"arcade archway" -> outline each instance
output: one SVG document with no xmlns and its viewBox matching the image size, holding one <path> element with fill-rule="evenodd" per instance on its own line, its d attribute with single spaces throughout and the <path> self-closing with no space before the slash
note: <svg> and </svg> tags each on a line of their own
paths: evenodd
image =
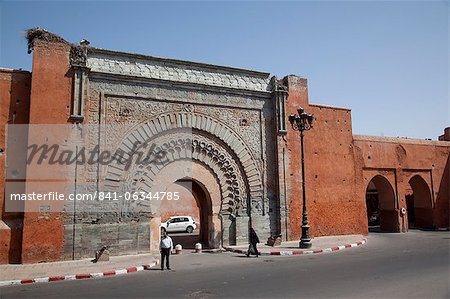
<svg viewBox="0 0 450 299">
<path fill-rule="evenodd" d="M 396 205 L 395 194 L 390 182 L 384 177 L 380 175 L 377 175 L 370 181 L 366 189 L 366 202 L 369 230 L 375 231 L 378 230 L 384 232 L 399 232 L 398 214 L 395 208 Z"/>
<path fill-rule="evenodd" d="M 409 228 L 422 228 L 429 229 L 433 228 L 433 220 L 432 199 L 430 189 L 428 185 L 424 179 L 419 175 L 415 175 L 409 180 L 409 184 L 411 188 L 410 192 L 406 196 L 408 223 Z"/>
</svg>

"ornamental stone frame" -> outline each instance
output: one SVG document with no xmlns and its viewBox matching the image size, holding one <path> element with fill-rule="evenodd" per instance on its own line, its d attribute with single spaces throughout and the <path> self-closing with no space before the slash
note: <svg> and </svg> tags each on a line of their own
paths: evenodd
<svg viewBox="0 0 450 299">
<path fill-rule="evenodd" d="M 167 59 L 88 48 L 86 52 L 87 57 L 81 66 L 84 70 L 83 84 L 75 82 L 74 88 L 80 90 L 80 96 L 74 99 L 74 105 L 80 105 L 79 99 L 83 100 L 84 117 L 81 121 L 86 125 L 93 125 L 82 141 L 90 148 L 98 145 L 101 151 L 121 151 L 130 157 L 150 144 L 156 146 L 155 150 L 167 153 L 166 159 L 153 165 L 132 165 L 128 168 L 118 164 L 86 166 L 79 173 L 86 177 L 86 190 L 90 192 L 152 192 L 163 189 L 177 180 L 193 180 L 204 186 L 211 199 L 213 208 L 208 226 L 208 245 L 216 248 L 222 246 L 248 243 L 248 226 L 255 227 L 262 239 L 267 238 L 277 227 L 276 195 L 276 190 L 267 188 L 268 182 L 274 180 L 273 155 L 267 156 L 267 151 L 275 151 L 271 124 L 273 112 L 271 80 L 268 73 L 259 72 Z M 142 242 L 149 245 L 154 250 L 160 236 L 159 227 L 160 223 L 159 202 L 115 202 L 106 209 L 117 211 L 113 213 L 102 213 L 101 220 L 87 211 L 79 213 L 81 225 L 79 234 L 91 239 L 102 239 L 97 236 L 89 236 L 97 223 L 116 225 L 130 223 L 147 223 L 150 228 L 148 238 Z M 119 231 L 146 238 L 144 234 L 127 231 L 126 226 L 120 226 Z M 66 221 L 65 239 L 70 240 L 70 221 Z M 127 242 L 137 243 L 134 239 L 122 240 L 120 236 L 111 245 Z M 170 169 L 182 169 L 188 167 L 183 171 L 170 174 Z M 122 249 L 120 254 L 133 253 Z M 83 253 L 87 248 L 78 248 Z"/>
<path fill-rule="evenodd" d="M 161 115 L 140 126 L 127 135 L 123 140 L 123 144 L 120 148 L 125 152 L 130 152 L 136 143 L 143 144 L 147 143 L 157 136 L 160 135 L 166 138 L 172 129 L 176 131 L 171 138 L 164 143 L 154 142 L 161 146 L 161 150 L 170 151 L 177 146 L 186 150 L 189 147 L 192 153 L 187 151 L 183 155 L 178 152 L 174 154 L 173 160 L 188 158 L 197 159 L 204 162 L 206 156 L 212 160 L 208 165 L 218 173 L 223 172 L 223 177 L 228 177 L 235 176 L 234 171 L 242 171 L 245 175 L 240 183 L 240 187 L 248 186 L 250 196 L 254 205 L 258 207 L 262 199 L 262 191 L 261 172 L 245 144 L 243 140 L 225 125 L 217 121 L 210 116 L 185 113 L 173 113 L 171 114 Z M 123 171 L 124 165 L 116 165 L 113 170 L 109 167 L 105 180 L 113 182 L 119 180 Z M 201 136 L 203 133 L 204 141 L 197 138 L 187 141 L 191 135 L 196 135 Z M 235 189 L 232 186 L 237 179 L 230 180 L 229 187 L 225 188 L 224 193 L 227 188 Z M 199 159 L 197 153 L 201 153 L 204 157 Z M 228 159 L 224 159 L 226 154 L 229 155 Z M 233 208 L 232 214 L 237 213 Z M 179 130 L 185 128 L 189 131 Z M 211 142 L 215 142 L 214 146 Z M 230 166 L 234 164 L 234 168 Z"/>
<path fill-rule="evenodd" d="M 221 240 L 221 244 L 214 243 L 215 246 L 247 242 L 247 231 L 236 232 L 236 222 L 245 223 L 252 214 L 262 214 L 263 207 L 261 174 L 242 140 L 224 125 L 207 116 L 184 113 L 174 113 L 159 116 L 146 123 L 139 125 L 124 138 L 122 143 L 118 148 L 124 152 L 130 152 L 133 144 L 139 143 L 142 148 L 149 143 L 156 145 L 156 152 L 164 151 L 167 155 L 159 163 L 147 166 L 137 165 L 125 171 L 125 165 L 112 165 L 107 167 L 103 190 L 110 192 L 119 192 L 124 189 L 133 192 L 139 192 L 152 193 L 165 190 L 160 176 L 166 166 L 180 161 L 200 164 L 212 173 L 221 190 L 220 201 L 220 209 L 217 214 L 222 220 L 222 224 L 215 222 L 214 227 L 222 226 L 222 230 L 217 238 Z M 139 206 L 128 207 L 124 210 L 128 212 L 146 211 L 155 217 L 159 216 L 159 202 L 139 202 Z M 193 175 L 185 174 L 176 179 L 193 178 Z M 170 173 L 168 183 L 176 181 Z M 137 146 L 136 151 L 141 149 Z M 196 180 L 202 182 L 201 178 Z"/>
</svg>

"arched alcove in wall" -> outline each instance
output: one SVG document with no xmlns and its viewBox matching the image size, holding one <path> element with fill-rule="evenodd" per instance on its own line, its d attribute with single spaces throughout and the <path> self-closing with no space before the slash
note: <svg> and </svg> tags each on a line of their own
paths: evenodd
<svg viewBox="0 0 450 299">
<path fill-rule="evenodd" d="M 379 228 L 380 231 L 385 232 L 399 232 L 398 213 L 395 208 L 396 206 L 395 192 L 391 184 L 388 179 L 381 175 L 376 175 L 370 181 L 366 189 L 366 202 L 369 230 Z"/>
<path fill-rule="evenodd" d="M 409 180 L 409 184 L 412 192 L 406 195 L 407 212 L 408 222 L 410 228 L 426 228 L 428 229 L 433 227 L 433 211 L 432 198 L 431 194 L 430 189 L 426 181 L 419 175 L 415 175 Z"/>
<path fill-rule="evenodd" d="M 165 166 L 156 176 L 154 182 L 151 192 L 172 192 L 171 187 L 174 184 L 180 184 L 189 190 L 196 200 L 199 210 L 199 234 L 198 239 L 203 246 L 207 248 L 218 248 L 222 243 L 224 238 L 229 238 L 226 234 L 224 235 L 222 227 L 229 225 L 229 223 L 222 224 L 222 218 L 221 214 L 222 202 L 220 186 L 214 173 L 204 165 L 200 163 L 187 160 L 178 160 Z M 154 217 L 160 217 L 160 206 L 165 204 L 163 201 L 151 202 Z M 226 239 L 225 244 L 229 243 Z M 183 238 L 178 239 L 183 240 Z"/>
</svg>

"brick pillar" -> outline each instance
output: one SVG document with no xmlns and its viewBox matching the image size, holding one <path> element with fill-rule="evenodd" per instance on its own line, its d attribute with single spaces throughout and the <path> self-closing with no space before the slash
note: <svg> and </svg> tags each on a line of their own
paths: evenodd
<svg viewBox="0 0 450 299">
<path fill-rule="evenodd" d="M 57 124 L 67 124 L 69 119 L 72 94 L 72 77 L 70 73 L 70 65 L 69 58 L 71 45 L 62 40 L 48 42 L 40 40 L 34 40 L 34 45 L 30 107 L 30 125 Z M 57 211 L 58 207 L 51 207 L 50 211 L 42 212 L 36 204 L 27 202 L 25 206 L 22 247 L 22 263 L 28 263 L 61 260 L 63 251 L 64 237 L 63 214 Z M 43 192 L 48 191 L 64 191 L 64 186 L 61 186 L 61 190 L 49 190 L 60 177 L 47 177 L 28 167 L 26 187 L 27 193 L 34 191 L 38 188 L 42 188 Z M 47 132 L 42 132 L 42 136 L 47 134 L 51 137 L 53 133 L 51 126 Z M 34 137 L 32 131 L 37 132 L 31 129 L 29 139 Z"/>
<path fill-rule="evenodd" d="M 13 166 L 13 163 L 8 159 L 7 152 L 17 152 L 18 148 L 13 143 L 8 145 L 7 136 L 7 129 L 16 125 L 27 124 L 29 120 L 31 73 L 26 71 L 0 69 L 0 191 L 0 232 L 0 264 L 11 263 L 20 263 L 22 236 L 22 232 L 23 214 L 20 210 L 20 205 L 18 205 L 18 210 L 13 209 L 7 202 L 8 195 L 7 191 L 12 183 L 23 192 L 25 176 L 24 174 L 17 177 L 13 177 L 6 175 L 6 165 Z M 15 166 L 24 170 L 24 159 L 21 159 Z M 17 182 L 8 182 L 8 179 L 15 179 Z M 26 148 L 26 142 L 23 147 Z"/>
<path fill-rule="evenodd" d="M 286 166 L 286 178 L 285 182 L 286 186 L 286 202 L 288 206 L 288 215 L 289 219 L 288 223 L 289 233 L 289 239 L 298 240 L 300 237 L 302 217 L 302 209 L 301 196 L 302 192 L 301 185 L 301 158 L 299 132 L 290 129 L 289 124 L 285 138 L 287 144 L 285 150 L 284 163 Z M 308 111 L 309 107 L 308 98 L 308 88 L 306 79 L 291 75 L 289 75 L 283 79 L 288 88 L 289 95 L 285 103 L 286 105 L 286 115 L 295 114 L 300 106 Z M 306 158 L 306 164 L 309 159 Z M 308 164 L 306 172 L 308 171 Z"/>
</svg>

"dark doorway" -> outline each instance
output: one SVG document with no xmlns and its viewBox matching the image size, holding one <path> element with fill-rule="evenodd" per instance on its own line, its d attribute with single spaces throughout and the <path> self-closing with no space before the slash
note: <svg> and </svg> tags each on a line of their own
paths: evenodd
<svg viewBox="0 0 450 299">
<path fill-rule="evenodd" d="M 408 228 L 414 228 L 415 226 L 415 216 L 414 201 L 414 197 L 412 189 L 406 191 L 405 199 L 407 208 Z"/>
<path fill-rule="evenodd" d="M 366 190 L 366 201 L 368 225 L 371 232 L 377 231 L 386 232 L 399 232 L 399 225 L 398 214 L 395 208 L 395 193 L 389 181 L 384 177 L 380 175 L 376 175 L 369 183 Z"/>
<path fill-rule="evenodd" d="M 366 192 L 366 204 L 367 210 L 368 226 L 373 229 L 378 227 L 379 229 L 380 224 L 379 205 L 378 192 L 374 183 L 371 181 L 368 186 Z"/>
<path fill-rule="evenodd" d="M 415 175 L 409 180 L 410 190 L 407 190 L 406 195 L 407 213 L 409 228 L 433 229 L 433 218 L 432 201 L 430 189 L 428 185 L 424 179 L 419 175 Z"/>
<path fill-rule="evenodd" d="M 175 244 L 181 244 L 184 249 L 194 249 L 196 243 L 201 243 L 203 248 L 211 248 L 211 240 L 210 236 L 212 236 L 214 227 L 212 223 L 212 206 L 210 197 L 208 192 L 202 183 L 192 179 L 182 179 L 175 182 L 175 184 L 181 186 L 188 191 L 188 194 L 184 193 L 185 196 L 190 197 L 194 196 L 197 212 L 193 211 L 190 200 L 180 202 L 183 206 L 177 205 L 173 202 L 167 214 L 170 215 L 181 215 L 192 216 L 196 221 L 196 229 L 191 233 L 185 232 L 169 233 Z"/>
</svg>

